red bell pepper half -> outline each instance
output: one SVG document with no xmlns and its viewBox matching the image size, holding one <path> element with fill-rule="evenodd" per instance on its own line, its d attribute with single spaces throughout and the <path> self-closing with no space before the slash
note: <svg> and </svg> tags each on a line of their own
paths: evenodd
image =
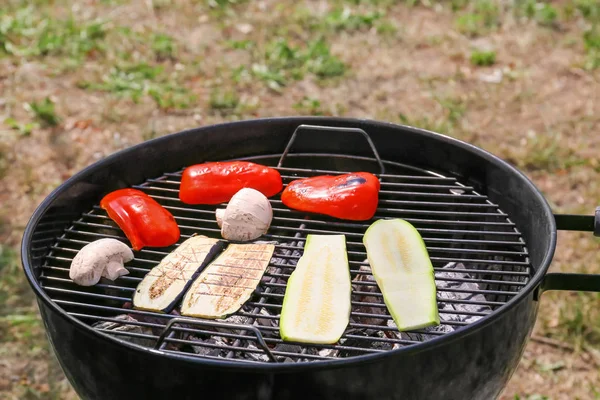
<svg viewBox="0 0 600 400">
<path fill-rule="evenodd" d="M 281 200 L 287 207 L 301 211 L 322 214 L 346 220 L 367 220 L 373 218 L 378 205 L 378 196 L 380 188 L 380 183 L 377 177 L 367 172 L 359 172 L 336 176 L 324 175 L 295 180 L 289 183 L 281 195 Z"/>
<path fill-rule="evenodd" d="M 131 243 L 134 250 L 138 251 L 144 247 L 166 247 L 174 244 L 179 240 L 180 230 L 172 214 L 144 192 L 134 189 L 127 188 L 114 191 L 104 196 L 100 203 L 101 208 L 107 211 L 108 215 L 123 231 Z"/>
<path fill-rule="evenodd" d="M 188 204 L 205 204 L 212 205 L 227 202 L 242 188 L 253 188 L 268 197 L 273 196 L 281 191 L 283 187 L 282 179 L 278 171 L 269 167 L 246 161 L 227 161 L 225 162 L 208 162 L 191 166 L 184 170 L 181 181 L 179 195 L 181 201 Z"/>
</svg>

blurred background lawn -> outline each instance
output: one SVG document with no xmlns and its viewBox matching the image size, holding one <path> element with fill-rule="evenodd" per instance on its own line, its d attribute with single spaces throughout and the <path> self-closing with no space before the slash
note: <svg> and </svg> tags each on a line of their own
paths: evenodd
<svg viewBox="0 0 600 400">
<path fill-rule="evenodd" d="M 35 207 L 55 187 L 83 167 L 118 150 L 152 138 L 196 126 L 256 117 L 294 115 L 328 115 L 370 118 L 434 130 L 478 145 L 523 169 L 545 194 L 556 212 L 591 213 L 600 200 L 600 2 L 596 0 L 370 0 L 298 1 L 168 0 L 0 0 L 0 399 L 76 399 L 49 349 L 33 297 L 21 271 L 18 247 L 24 227 Z M 547 293 L 543 297 L 534 335 L 502 399 L 600 399 L 600 296 L 588 293 Z M 600 242 L 589 234 L 561 232 L 553 270 L 600 273 Z"/>
</svg>

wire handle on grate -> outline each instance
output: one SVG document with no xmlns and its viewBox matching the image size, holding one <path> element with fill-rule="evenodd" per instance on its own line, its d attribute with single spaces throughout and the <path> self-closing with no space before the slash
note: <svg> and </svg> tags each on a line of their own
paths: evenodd
<svg viewBox="0 0 600 400">
<path fill-rule="evenodd" d="M 202 320 L 183 318 L 176 317 L 170 320 L 165 327 L 159 337 L 154 347 L 155 350 L 159 350 L 164 342 L 167 336 L 176 323 L 183 324 L 204 326 L 222 328 L 226 328 L 238 330 L 247 330 L 253 332 L 257 339 L 257 344 L 265 353 L 270 360 L 277 363 L 277 360 L 268 347 L 259 329 L 254 326 L 245 324 L 237 324 Z"/>
<path fill-rule="evenodd" d="M 359 133 L 364 136 L 373 152 L 378 164 L 380 168 L 380 174 L 385 174 L 385 167 L 373 142 L 369 135 L 363 129 L 352 127 L 337 127 L 313 125 L 302 124 L 295 129 L 288 142 L 285 148 L 276 167 L 281 167 L 285 158 L 289 152 L 289 151 L 299 132 L 303 130 L 308 131 L 340 132 L 355 133 Z"/>
</svg>

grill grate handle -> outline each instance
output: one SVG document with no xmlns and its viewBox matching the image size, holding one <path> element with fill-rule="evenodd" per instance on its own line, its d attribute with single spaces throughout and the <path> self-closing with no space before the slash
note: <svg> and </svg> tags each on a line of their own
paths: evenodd
<svg viewBox="0 0 600 400">
<path fill-rule="evenodd" d="M 376 159 L 380 169 L 380 174 L 385 174 L 385 167 L 373 142 L 370 136 L 362 129 L 354 127 L 337 127 L 314 125 L 301 124 L 295 129 L 288 142 L 278 162 L 277 167 L 281 167 L 285 158 L 289 152 L 293 143 L 295 140 L 299 132 L 304 131 L 312 131 L 335 132 L 358 133 L 365 137 Z"/>
<path fill-rule="evenodd" d="M 166 338 L 172 330 L 174 324 L 183 324 L 205 326 L 209 327 L 226 328 L 237 330 L 251 331 L 257 337 L 257 344 L 265 353 L 271 362 L 278 362 L 277 360 L 268 347 L 259 329 L 254 326 L 245 324 L 238 324 L 201 320 L 177 317 L 171 319 L 166 325 L 159 337 L 154 347 L 155 350 L 159 350 L 163 344 Z"/>
</svg>

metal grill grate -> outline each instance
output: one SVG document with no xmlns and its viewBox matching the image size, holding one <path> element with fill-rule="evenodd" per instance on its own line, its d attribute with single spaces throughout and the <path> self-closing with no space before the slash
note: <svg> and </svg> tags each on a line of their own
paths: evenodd
<svg viewBox="0 0 600 400">
<path fill-rule="evenodd" d="M 85 213 L 58 237 L 45 261 L 40 278 L 41 285 L 53 300 L 69 314 L 114 337 L 166 352 L 185 353 L 191 356 L 222 359 L 227 358 L 242 362 L 299 362 L 350 357 L 391 350 L 423 341 L 463 327 L 492 312 L 511 298 L 527 283 L 530 273 L 528 254 L 520 234 L 505 213 L 483 195 L 453 178 L 398 163 L 382 161 L 388 173 L 378 175 L 382 181 L 377 218 L 399 217 L 407 220 L 417 227 L 423 237 L 434 265 L 442 325 L 436 328 L 400 333 L 395 327 L 367 265 L 362 236 L 369 223 L 348 222 L 291 210 L 282 205 L 279 195 L 271 199 L 274 215 L 270 231 L 260 240 L 277 241 L 276 250 L 268 269 L 252 297 L 240 311 L 223 322 L 179 317 L 177 313 L 163 314 L 131 309 L 131 300 L 136 286 L 147 272 L 175 247 L 163 249 L 146 248 L 134 253 L 136 258 L 128 264 L 129 274 L 112 283 L 100 283 L 92 287 L 77 286 L 68 277 L 70 262 L 80 248 L 94 240 L 104 237 L 117 238 L 129 244 L 121 230 L 97 205 Z M 342 233 L 346 235 L 349 260 L 353 282 L 351 322 L 337 345 L 310 345 L 282 342 L 278 330 L 279 315 L 287 280 L 300 256 L 307 233 Z M 215 219 L 215 206 L 191 206 L 178 201 L 178 188 L 181 170 L 145 182 L 135 187 L 147 193 L 173 213 L 181 229 L 181 242 L 195 233 L 221 238 Z M 380 159 L 334 154 L 289 154 L 245 158 L 279 169 L 286 185 L 293 179 L 328 173 L 334 174 L 362 170 L 378 170 Z M 322 169 L 304 169 L 300 165 L 311 165 Z M 284 157 L 290 166 L 278 166 Z"/>
</svg>

